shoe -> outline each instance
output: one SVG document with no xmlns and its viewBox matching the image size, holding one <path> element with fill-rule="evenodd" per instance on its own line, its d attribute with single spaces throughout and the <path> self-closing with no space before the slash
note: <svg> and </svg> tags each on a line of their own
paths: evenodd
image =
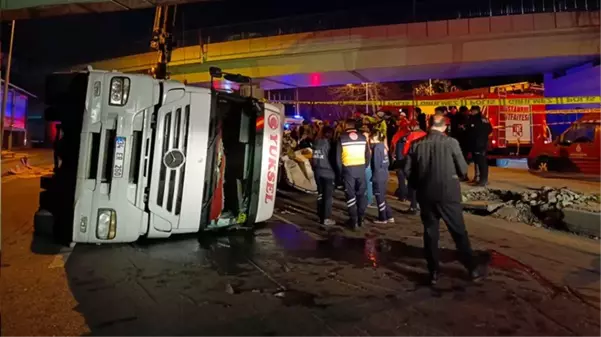
<svg viewBox="0 0 601 337">
<path fill-rule="evenodd" d="M 389 223 L 395 223 L 395 219 L 393 218 L 388 219 L 386 222 Z"/>
<path fill-rule="evenodd" d="M 388 220 L 381 220 L 377 219 L 379 220 L 373 220 L 373 223 L 376 224 L 387 224 L 388 222 Z"/>
<path fill-rule="evenodd" d="M 358 230 L 360 226 L 358 222 L 355 222 L 349 221 L 346 223 L 346 227 L 351 230 Z"/>
<path fill-rule="evenodd" d="M 484 187 L 488 185 L 488 182 L 479 182 L 474 185 L 481 187 Z"/>
<path fill-rule="evenodd" d="M 366 208 L 375 209 L 378 207 L 374 204 L 370 204 L 366 206 L 368 207 Z"/>
<path fill-rule="evenodd" d="M 336 224 L 336 222 L 334 220 L 330 219 L 325 219 L 321 224 L 325 226 L 332 226 Z"/>
<path fill-rule="evenodd" d="M 481 280 L 485 278 L 485 274 L 478 266 L 470 271 L 469 270 L 469 275 L 472 282 L 477 283 L 481 281 Z"/>
<path fill-rule="evenodd" d="M 419 213 L 419 209 L 417 208 L 409 208 L 408 210 L 404 211 L 404 213 L 412 215 L 415 215 Z"/>
<path fill-rule="evenodd" d="M 432 271 L 434 272 L 430 272 L 429 277 L 429 284 L 433 286 L 437 284 L 439 278 L 439 274 L 438 271 Z"/>
</svg>

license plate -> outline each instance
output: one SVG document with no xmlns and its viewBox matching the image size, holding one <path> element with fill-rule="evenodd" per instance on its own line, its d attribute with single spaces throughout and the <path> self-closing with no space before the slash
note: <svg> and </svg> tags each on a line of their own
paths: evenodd
<svg viewBox="0 0 601 337">
<path fill-rule="evenodd" d="M 116 137 L 115 144 L 114 166 L 113 167 L 113 178 L 119 178 L 123 177 L 124 162 L 125 156 L 125 147 L 126 141 L 125 137 Z"/>
</svg>

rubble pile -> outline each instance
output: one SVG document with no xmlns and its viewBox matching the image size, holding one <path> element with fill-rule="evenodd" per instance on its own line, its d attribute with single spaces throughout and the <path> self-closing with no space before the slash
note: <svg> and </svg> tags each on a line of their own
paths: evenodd
<svg viewBox="0 0 601 337">
<path fill-rule="evenodd" d="M 582 205 L 591 202 L 597 202 L 597 197 L 593 195 L 587 195 L 572 191 L 566 188 L 557 189 L 545 186 L 539 190 L 529 191 L 521 193 L 521 201 L 528 204 L 533 207 L 537 206 L 540 212 L 544 212 L 552 210 L 559 210 L 577 205 Z"/>
<path fill-rule="evenodd" d="M 519 192 L 504 190 L 482 188 L 470 190 L 463 193 L 463 199 L 464 203 L 468 203 L 475 201 L 487 201 L 486 211 L 489 215 L 511 221 L 521 222 L 539 227 L 544 226 L 558 228 L 562 227 L 562 221 L 563 216 L 562 209 L 567 208 L 583 209 L 595 212 L 601 212 L 599 205 L 599 197 L 594 195 L 588 195 L 576 192 L 566 188 L 555 188 L 544 186 L 539 189 L 531 189 L 527 191 Z M 465 208 L 469 210 L 470 206 Z"/>
</svg>

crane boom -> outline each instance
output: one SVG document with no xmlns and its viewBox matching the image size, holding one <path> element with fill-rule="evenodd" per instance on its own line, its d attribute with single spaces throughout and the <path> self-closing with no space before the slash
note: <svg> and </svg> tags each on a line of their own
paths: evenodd
<svg viewBox="0 0 601 337">
<path fill-rule="evenodd" d="M 174 42 L 173 31 L 176 19 L 177 5 L 158 5 L 156 8 L 151 42 L 150 44 L 151 48 L 157 51 L 157 63 L 151 71 L 154 78 L 159 79 L 169 79 L 169 74 L 167 71 L 167 65 L 170 61 Z"/>
</svg>

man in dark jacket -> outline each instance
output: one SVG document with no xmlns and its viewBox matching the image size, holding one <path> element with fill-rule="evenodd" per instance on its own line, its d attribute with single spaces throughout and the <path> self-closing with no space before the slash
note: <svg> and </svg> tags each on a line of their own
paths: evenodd
<svg viewBox="0 0 601 337">
<path fill-rule="evenodd" d="M 427 131 L 428 129 L 427 122 L 427 118 L 426 114 L 422 112 L 421 108 L 417 107 L 415 109 L 416 120 L 417 119 L 420 129 L 424 130 L 422 131 Z"/>
<path fill-rule="evenodd" d="M 336 176 L 334 169 L 334 152 L 331 148 L 331 144 L 333 136 L 333 129 L 325 125 L 318 134 L 318 138 L 314 141 L 312 149 L 313 151 L 311 162 L 318 191 L 317 202 L 317 212 L 321 224 L 327 226 L 336 224 L 331 218 L 333 193 Z"/>
<path fill-rule="evenodd" d="M 439 265 L 438 251 L 439 229 L 439 220 L 443 219 L 454 241 L 459 254 L 459 259 L 469 272 L 473 280 L 481 279 L 481 273 L 476 267 L 462 212 L 460 183 L 458 178 L 466 174 L 467 166 L 458 143 L 455 139 L 445 135 L 446 124 L 445 117 L 441 115 L 435 115 L 432 121 L 431 129 L 427 136 L 420 139 L 412 144 L 406 159 L 405 172 L 408 177 L 409 183 L 417 192 L 417 197 L 421 210 L 421 219 L 424 226 L 424 248 L 432 285 L 438 281 Z"/>
<path fill-rule="evenodd" d="M 456 106 L 450 106 L 448 109 L 447 115 L 449 122 L 450 125 L 448 134 L 459 141 L 459 121 L 458 110 Z"/>
<path fill-rule="evenodd" d="M 369 164 L 370 155 L 366 137 L 356 129 L 356 125 L 355 120 L 350 119 L 346 121 L 346 129 L 341 135 L 337 143 L 337 165 L 342 175 L 345 191 L 347 206 L 349 214 L 349 225 L 352 229 L 356 229 L 362 225 L 366 207 L 366 168 Z"/>
<path fill-rule="evenodd" d="M 404 150 L 406 141 L 409 131 L 403 128 L 399 128 L 395 134 L 391 143 L 393 156 L 393 163 L 392 167 L 396 172 L 398 182 L 398 186 L 395 192 L 395 196 L 401 201 L 407 200 L 408 194 L 408 190 L 406 184 L 406 178 L 404 174 Z"/>
<path fill-rule="evenodd" d="M 479 106 L 471 106 L 471 114 L 467 131 L 467 135 L 471 148 L 471 152 L 476 168 L 476 177 L 479 173 L 479 181 L 473 180 L 480 186 L 485 186 L 488 182 L 488 167 L 487 158 L 488 138 L 493 130 L 490 122 L 487 117 L 483 116 Z"/>
</svg>

